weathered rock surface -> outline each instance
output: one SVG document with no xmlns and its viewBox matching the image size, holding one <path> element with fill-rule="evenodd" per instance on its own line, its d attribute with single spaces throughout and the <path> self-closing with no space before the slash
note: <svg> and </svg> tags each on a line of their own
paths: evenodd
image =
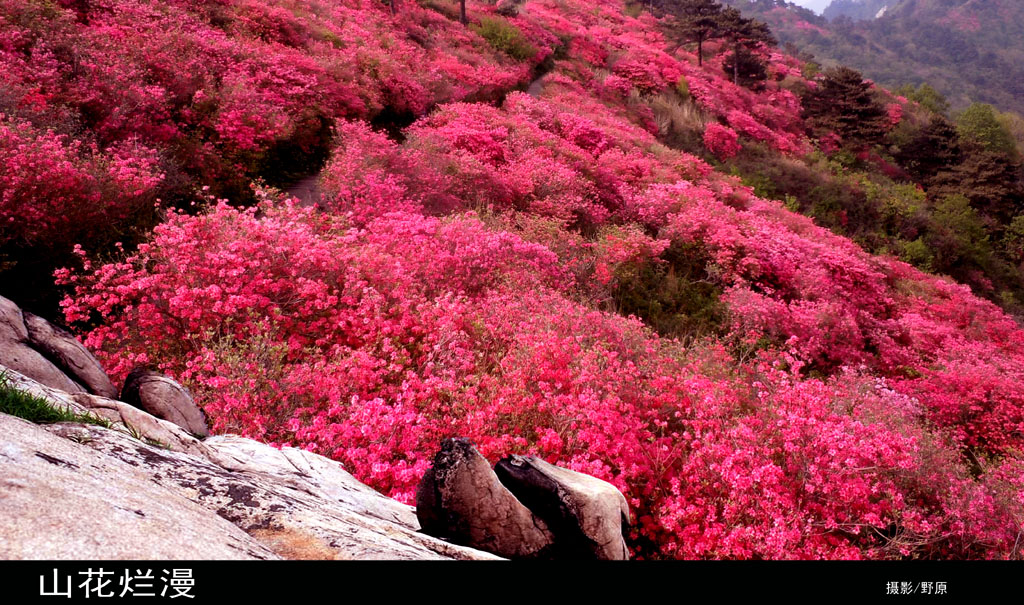
<svg viewBox="0 0 1024 605">
<path fill-rule="evenodd" d="M 420 533 L 413 509 L 386 497 L 358 482 L 336 462 L 295 448 L 278 449 L 238 436 L 216 436 L 200 442 L 179 427 L 121 402 L 85 394 L 69 394 L 40 384 L 15 372 L 8 372 L 11 385 L 49 400 L 52 405 L 103 416 L 115 423 L 112 428 L 72 423 L 39 426 L 0 413 L 0 530 L 0 558 L 160 559 L 183 558 L 450 559 L 494 559 L 494 555 L 451 544 Z"/>
<path fill-rule="evenodd" d="M 63 438 L 25 420 L 0 414 L 0 534 L 0 559 L 277 559 L 272 551 L 234 525 L 187 498 L 152 482 L 150 472 L 109 456 L 100 456 L 83 444 L 89 434 L 78 434 L 79 442 Z M 53 425 L 56 429 L 72 432 L 78 427 L 70 425 Z M 101 428 L 110 435 L 118 434 Z"/>
<path fill-rule="evenodd" d="M 0 340 L 7 341 L 23 342 L 28 340 L 28 332 L 21 309 L 12 301 L 0 295 Z"/>
<path fill-rule="evenodd" d="M 496 12 L 502 16 L 511 17 L 517 16 L 521 11 L 521 7 L 525 0 L 498 0 L 496 3 Z"/>
<path fill-rule="evenodd" d="M 97 359 L 71 334 L 54 326 L 41 317 L 28 313 L 23 313 L 28 333 L 28 339 L 33 347 L 55 363 L 63 372 L 69 373 L 71 378 L 85 387 L 90 393 L 109 398 L 116 398 L 118 393 L 116 388 L 103 370 Z"/>
<path fill-rule="evenodd" d="M 94 356 L 69 333 L 30 313 L 25 313 L 10 300 L 0 296 L 0 363 L 47 385 L 68 392 L 87 392 L 109 398 L 117 397 L 117 390 Z"/>
<path fill-rule="evenodd" d="M 553 537 L 543 521 L 538 518 L 501 484 L 487 460 L 466 439 L 448 439 L 443 442 L 441 450 L 435 457 L 433 466 L 420 483 L 417 493 L 417 515 L 424 533 L 507 557 L 522 558 L 547 558 L 553 543 Z"/>
<path fill-rule="evenodd" d="M 0 364 L 43 383 L 68 392 L 85 392 L 85 389 L 70 378 L 59 368 L 30 346 L 28 329 L 22 311 L 10 300 L 0 296 Z"/>
<path fill-rule="evenodd" d="M 143 368 L 138 368 L 129 373 L 121 392 L 121 400 L 139 408 L 158 418 L 171 422 L 200 437 L 209 436 L 209 429 L 206 415 L 195 402 L 187 389 L 169 377 Z"/>
<path fill-rule="evenodd" d="M 556 547 L 554 555 L 559 558 L 581 558 L 607 560 L 627 560 L 629 556 L 622 529 L 630 522 L 628 505 L 622 493 L 609 483 L 591 476 L 556 466 L 536 457 L 511 456 L 500 461 L 495 468 L 495 473 L 501 481 L 520 501 L 545 522 L 553 534 Z"/>
<path fill-rule="evenodd" d="M 10 369 L 0 366 L 0 371 L 5 372 L 7 381 L 15 388 L 47 400 L 55 406 L 80 415 L 93 415 L 114 423 L 114 429 L 154 445 L 206 457 L 210 451 L 202 442 L 174 423 L 159 419 L 135 407 L 123 402 L 83 393 L 68 393 L 42 384 Z"/>
</svg>

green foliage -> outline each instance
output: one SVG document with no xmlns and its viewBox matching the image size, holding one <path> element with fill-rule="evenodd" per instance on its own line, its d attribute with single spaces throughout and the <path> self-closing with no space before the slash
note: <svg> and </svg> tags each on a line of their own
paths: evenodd
<svg viewBox="0 0 1024 605">
<path fill-rule="evenodd" d="M 113 425 L 107 420 L 91 414 L 80 414 L 53 406 L 46 400 L 15 388 L 5 374 L 0 371 L 0 413 L 16 416 L 38 424 L 48 424 L 62 422 L 74 422 L 94 424 L 109 428 Z"/>
<path fill-rule="evenodd" d="M 989 237 L 981 218 L 964 195 L 957 194 L 945 196 L 937 202 L 932 214 L 936 228 L 933 246 L 939 268 L 948 269 L 958 262 L 966 261 L 979 266 L 987 265 L 991 256 Z"/>
<path fill-rule="evenodd" d="M 1015 140 L 1002 121 L 998 112 L 991 105 L 980 103 L 974 103 L 957 116 L 957 128 L 961 136 L 980 145 L 987 150 L 998 153 L 1013 156 L 1017 155 L 1017 148 Z"/>
<path fill-rule="evenodd" d="M 917 267 L 931 271 L 934 260 L 934 257 L 929 247 L 921 237 L 910 242 L 904 241 L 900 241 L 899 258 L 904 261 Z"/>
<path fill-rule="evenodd" d="M 676 90 L 682 99 L 690 99 L 690 94 L 689 85 L 685 77 L 681 75 L 678 80 L 676 84 Z"/>
<path fill-rule="evenodd" d="M 501 17 L 483 16 L 478 25 L 474 25 L 473 29 L 493 47 L 498 50 L 519 61 L 524 61 L 534 57 L 539 50 L 529 42 L 518 28 L 511 24 L 508 20 Z"/>
<path fill-rule="evenodd" d="M 854 22 L 846 18 L 831 20 L 789 3 L 784 7 L 771 0 L 725 0 L 742 8 L 746 15 L 766 20 L 780 39 L 818 57 L 826 64 L 844 64 L 856 68 L 881 85 L 892 88 L 908 82 L 926 82 L 948 99 L 954 109 L 965 107 L 975 101 L 990 103 L 1002 109 L 1024 114 L 1024 3 L 1011 0 L 940 0 L 890 1 L 885 17 Z"/>
<path fill-rule="evenodd" d="M 999 116 L 1000 122 L 1013 139 L 1016 145 L 1018 154 L 1024 155 L 1024 117 L 1012 112 L 1004 112 Z"/>
<path fill-rule="evenodd" d="M 1010 224 L 1006 229 L 1003 236 L 1002 242 L 1005 253 L 1011 261 L 1018 263 L 1024 262 L 1024 215 L 1018 215 L 1013 218 Z"/>
<path fill-rule="evenodd" d="M 955 194 L 962 194 L 968 197 L 972 205 L 996 225 L 1009 223 L 1012 217 L 1024 211 L 1024 189 L 1021 182 L 1022 167 L 1018 159 L 1007 154 L 976 147 L 969 150 L 962 163 L 935 176 L 928 191 L 937 196 Z"/>
<path fill-rule="evenodd" d="M 927 83 L 923 83 L 915 89 L 912 85 L 905 85 L 897 89 L 897 92 L 912 101 L 916 102 L 930 111 L 941 116 L 946 115 L 950 108 L 948 100 L 940 93 Z"/>
<path fill-rule="evenodd" d="M 928 186 L 934 177 L 943 171 L 952 169 L 962 161 L 963 154 L 958 133 L 954 125 L 944 118 L 936 115 L 923 127 L 912 132 L 906 131 L 915 127 L 909 125 L 909 121 L 899 129 L 899 133 L 906 133 L 906 140 L 898 143 L 894 152 L 895 158 L 910 174 L 918 183 Z"/>
<path fill-rule="evenodd" d="M 703 42 L 720 38 L 723 34 L 721 21 L 722 7 L 714 0 L 658 0 L 657 5 L 660 13 L 668 17 L 666 21 L 667 28 L 666 36 L 675 43 L 677 47 L 693 42 L 697 44 L 698 65 L 703 63 Z"/>
<path fill-rule="evenodd" d="M 925 192 L 912 183 L 899 184 L 888 182 L 879 182 L 864 180 L 863 186 L 868 202 L 878 208 L 882 217 L 882 225 L 887 235 L 908 239 L 914 239 L 924 230 L 927 222 L 927 202 Z"/>
<path fill-rule="evenodd" d="M 801 73 L 804 78 L 811 80 L 821 73 L 822 69 L 821 65 L 814 61 L 806 61 L 801 68 Z"/>
<path fill-rule="evenodd" d="M 737 84 L 755 90 L 763 89 L 768 76 L 765 65 L 757 56 L 744 46 L 738 46 L 723 62 L 723 69 L 726 73 L 735 75 Z"/>
<path fill-rule="evenodd" d="M 696 337 L 718 332 L 724 322 L 725 308 L 720 301 L 721 289 L 709 279 L 708 267 L 712 257 L 700 245 L 675 242 L 661 255 L 662 263 L 645 262 L 641 267 L 622 268 L 615 273 L 618 286 L 614 294 L 614 300 L 620 313 L 638 316 L 663 337 Z"/>
<path fill-rule="evenodd" d="M 935 204 L 933 215 L 937 224 L 948 229 L 955 234 L 965 248 L 987 243 L 988 237 L 981 218 L 972 206 L 966 196 L 957 194 L 943 197 Z"/>
<path fill-rule="evenodd" d="M 778 199 L 779 194 L 774 181 L 768 175 L 758 172 L 758 173 L 742 175 L 734 167 L 732 173 L 740 177 L 743 184 L 752 188 L 755 194 L 759 197 L 771 199 Z"/>
</svg>

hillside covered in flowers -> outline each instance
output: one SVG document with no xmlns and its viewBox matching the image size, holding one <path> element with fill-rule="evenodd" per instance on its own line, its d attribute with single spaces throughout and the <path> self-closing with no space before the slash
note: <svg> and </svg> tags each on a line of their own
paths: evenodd
<svg viewBox="0 0 1024 605">
<path fill-rule="evenodd" d="M 466 1 L 466 24 L 455 0 L 0 0 L 0 291 L 41 311 L 54 304 L 117 380 L 147 364 L 187 384 L 212 420 L 214 431 L 302 447 L 338 460 L 361 481 L 409 503 L 442 438 L 464 435 L 488 458 L 526 452 L 609 481 L 625 494 L 635 515 L 628 544 L 638 558 L 1020 558 L 1024 514 L 1024 338 L 1012 287 L 1024 237 L 1013 240 L 1014 184 L 991 178 L 1010 192 L 978 199 L 938 176 L 988 148 L 961 133 L 963 154 L 935 169 L 907 160 L 940 155 L 895 153 L 893 142 L 933 144 L 941 124 L 928 108 L 838 70 L 816 75 L 766 41 L 741 48 L 735 39 L 713 40 L 697 50 L 673 37 L 673 14 L 615 0 Z M 317 175 L 321 198 L 311 207 L 283 192 L 308 175 Z"/>
</svg>

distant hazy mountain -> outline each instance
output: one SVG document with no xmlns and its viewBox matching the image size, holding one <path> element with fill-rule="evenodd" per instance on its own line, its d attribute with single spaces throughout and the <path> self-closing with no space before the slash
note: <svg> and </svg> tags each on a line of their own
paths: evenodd
<svg viewBox="0 0 1024 605">
<path fill-rule="evenodd" d="M 831 21 L 841 16 L 847 16 L 854 20 L 869 20 L 881 17 L 889 7 L 897 3 L 898 0 L 833 0 L 830 5 L 825 8 L 823 15 Z"/>
<path fill-rule="evenodd" d="M 1024 0 L 835 0 L 824 14 L 861 8 L 868 12 L 876 6 L 890 4 L 881 17 L 857 21 L 853 13 L 843 12 L 833 21 L 781 0 L 728 0 L 743 11 L 769 23 L 778 38 L 814 55 L 819 62 L 828 64 L 838 62 L 855 68 L 882 84 L 890 86 L 927 82 L 947 96 L 955 108 L 977 101 L 990 103 L 1002 109 L 1024 114 Z"/>
</svg>

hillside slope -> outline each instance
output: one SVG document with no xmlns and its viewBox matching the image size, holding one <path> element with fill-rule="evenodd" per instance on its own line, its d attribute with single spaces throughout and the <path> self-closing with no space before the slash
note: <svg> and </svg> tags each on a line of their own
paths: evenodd
<svg viewBox="0 0 1024 605">
<path fill-rule="evenodd" d="M 1024 114 L 1024 4 L 1010 0 L 903 0 L 891 3 L 881 18 L 865 18 L 860 11 L 851 16 L 859 21 L 836 19 L 836 10 L 821 16 L 787 3 L 774 0 L 729 0 L 735 5 L 769 23 L 781 39 L 827 63 L 836 62 L 857 68 L 879 83 L 892 87 L 927 82 L 948 98 L 958 110 L 974 102 L 990 103 L 1003 110 Z"/>
<path fill-rule="evenodd" d="M 233 432 L 274 444 L 291 444 L 343 462 L 359 480 L 408 503 L 441 438 L 467 436 L 487 458 L 525 452 L 611 482 L 627 496 L 638 520 L 628 540 L 635 556 L 647 558 L 1020 558 L 1017 536 L 1024 517 L 1024 331 L 1012 317 L 952 279 L 932 275 L 877 250 L 942 235 L 957 255 L 985 238 L 969 231 L 1006 209 L 926 194 L 885 158 L 880 142 L 927 121 L 916 104 L 842 73 L 809 80 L 800 61 L 771 47 L 752 49 L 765 74 L 738 87 L 725 67 L 732 45 L 711 42 L 704 61 L 664 35 L 665 24 L 639 6 L 616 1 L 530 0 L 513 11 L 471 1 L 465 26 L 453 1 L 402 2 L 395 11 L 371 1 L 65 2 L 55 5 L 3 0 L 5 81 L 15 100 L 1 114 L 3 151 L 29 168 L 1 173 L 11 183 L 3 217 L 21 230 L 4 251 L 31 249 L 63 232 L 43 204 L 85 212 L 82 224 L 109 225 L 95 241 L 64 240 L 75 265 L 57 271 L 65 317 L 118 380 L 139 364 L 155 366 L 189 386 L 219 432 Z M 267 182 L 284 182 L 276 159 L 293 153 L 313 170 L 322 155 L 320 208 L 299 207 Z M 870 133 L 830 114 L 826 93 L 836 80 L 850 83 L 853 109 L 870 116 Z M 893 231 L 874 237 L 862 230 L 876 211 L 892 219 Z M 117 95 L 103 83 L 116 75 L 134 93 Z M 921 266 L 941 262 L 901 250 Z"/>
</svg>

